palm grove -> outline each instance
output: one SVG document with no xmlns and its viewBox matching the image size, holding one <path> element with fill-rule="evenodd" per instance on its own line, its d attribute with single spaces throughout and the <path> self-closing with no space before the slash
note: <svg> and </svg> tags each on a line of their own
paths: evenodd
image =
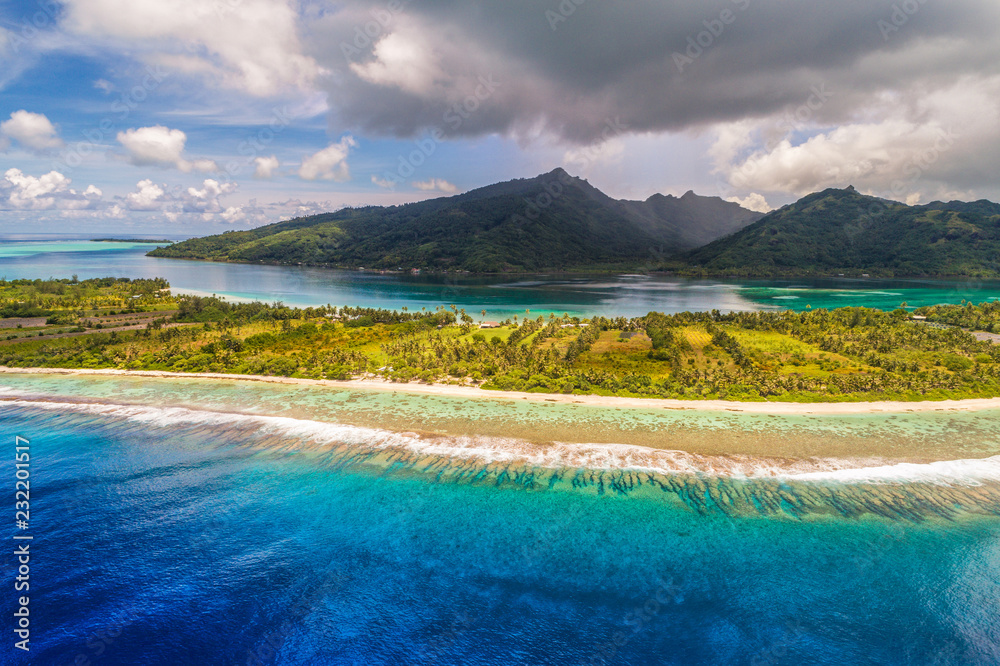
<svg viewBox="0 0 1000 666">
<path fill-rule="evenodd" d="M 453 306 L 414 312 L 345 307 L 293 308 L 277 303 L 230 303 L 214 297 L 171 296 L 164 281 L 106 280 L 100 281 L 27 281 L 0 284 L 0 305 L 7 315 L 45 315 L 34 327 L 18 329 L 0 344 L 0 364 L 11 367 L 106 368 L 184 372 L 212 372 L 321 379 L 382 378 L 398 382 L 420 381 L 478 385 L 486 389 L 698 399 L 825 401 L 879 399 L 939 399 L 1000 396 L 1000 346 L 974 336 L 970 331 L 1000 331 L 1000 305 L 996 302 L 881 311 L 863 308 L 772 312 L 650 314 L 636 318 L 515 317 L 492 329 L 478 329 L 469 314 Z"/>
</svg>

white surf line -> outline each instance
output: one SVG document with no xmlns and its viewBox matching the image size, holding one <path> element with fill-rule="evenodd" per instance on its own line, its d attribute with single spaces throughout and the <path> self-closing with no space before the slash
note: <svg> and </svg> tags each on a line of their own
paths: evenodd
<svg viewBox="0 0 1000 666">
<path fill-rule="evenodd" d="M 917 463 L 885 464 L 885 460 L 821 458 L 797 459 L 752 456 L 748 455 L 714 456 L 620 444 L 565 443 L 535 444 L 521 439 L 483 436 L 422 436 L 418 434 L 293 418 L 170 407 L 123 405 L 96 402 L 80 403 L 17 398 L 2 400 L 0 404 L 109 416 L 166 429 L 181 424 L 227 427 L 248 426 L 265 433 L 277 433 L 322 444 L 348 444 L 377 450 L 402 449 L 417 454 L 493 463 L 514 464 L 552 469 L 578 469 L 646 472 L 667 475 L 686 474 L 752 480 L 772 479 L 805 482 L 835 482 L 848 484 L 890 482 L 923 482 L 939 484 L 977 484 L 987 481 L 1000 482 L 1000 457 Z M 10 395 L 17 392 L 2 386 L 0 393 Z"/>
<path fill-rule="evenodd" d="M 910 463 L 900 463 L 882 466 L 810 472 L 791 475 L 787 478 L 796 481 L 831 481 L 843 483 L 865 483 L 916 482 L 936 484 L 960 483 L 977 485 L 983 482 L 1000 482 L 1000 455 L 983 459 L 964 459 L 941 461 L 920 464 Z"/>
</svg>

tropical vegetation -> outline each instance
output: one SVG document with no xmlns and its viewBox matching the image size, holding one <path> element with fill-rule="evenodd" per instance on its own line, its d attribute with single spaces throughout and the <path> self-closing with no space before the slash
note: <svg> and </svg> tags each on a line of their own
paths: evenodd
<svg viewBox="0 0 1000 666">
<path fill-rule="evenodd" d="M 810 195 L 769 215 L 733 234 L 681 255 L 663 267 L 687 275 L 724 275 L 748 277 L 794 276 L 963 276 L 981 278 L 1000 276 L 1000 205 L 988 201 L 935 203 L 914 206 L 863 195 L 852 188 L 830 189 Z"/>
<path fill-rule="evenodd" d="M 231 303 L 215 297 L 167 296 L 158 281 L 109 280 L 103 281 L 0 281 L 0 295 L 49 314 L 38 336 L 0 341 L 0 365 L 15 367 L 103 368 L 244 374 L 323 379 L 380 378 L 397 382 L 434 382 L 481 386 L 485 389 L 692 399 L 827 401 L 901 399 L 914 400 L 1000 396 L 1000 346 L 985 338 L 1000 330 L 1000 301 L 886 311 L 863 308 L 767 312 L 648 314 L 642 317 L 581 319 L 564 315 L 512 317 L 495 328 L 480 328 L 471 315 L 455 306 L 416 311 L 344 307 L 291 308 L 280 303 Z M 120 325 L 123 305 L 131 312 L 143 312 L 145 325 L 107 331 L 108 321 Z M 67 332 L 56 320 L 86 324 Z"/>
<path fill-rule="evenodd" d="M 538 177 L 497 184 L 460 195 L 397 206 L 348 208 L 332 213 L 294 219 L 245 231 L 237 231 L 189 240 L 151 251 L 150 256 L 221 261 L 393 270 L 408 269 L 486 273 L 561 270 L 634 271 L 639 264 L 650 267 L 681 250 L 693 248 L 739 229 L 761 216 L 717 197 L 700 197 L 690 192 L 681 197 L 655 195 L 644 201 L 616 201 L 585 182 L 559 169 Z"/>
</svg>

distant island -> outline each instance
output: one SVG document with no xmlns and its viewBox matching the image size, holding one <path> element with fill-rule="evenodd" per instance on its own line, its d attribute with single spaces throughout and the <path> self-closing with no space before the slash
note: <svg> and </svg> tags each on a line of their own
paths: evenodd
<svg viewBox="0 0 1000 666">
<path fill-rule="evenodd" d="M 177 241 L 162 239 L 146 239 L 124 238 L 99 238 L 97 239 L 91 239 L 92 242 L 120 242 L 139 243 L 162 244 L 172 244 Z"/>
<path fill-rule="evenodd" d="M 699 247 L 753 223 L 762 215 L 716 197 L 703 197 L 690 192 L 678 197 L 656 194 L 643 201 L 616 200 L 560 168 L 537 177 L 496 184 L 462 194 L 398 206 L 349 208 L 336 212 L 290 220 L 250 230 L 192 239 L 149 252 L 149 256 L 234 262 L 398 270 L 463 271 L 475 273 L 515 273 L 553 271 L 634 271 L 638 265 L 651 269 L 679 252 Z"/>
<path fill-rule="evenodd" d="M 107 278 L 86 280 L 0 280 L 0 316 L 7 335 L 0 335 L 0 366 L 11 368 L 67 368 L 205 373 L 331 380 L 370 379 L 555 394 L 707 400 L 805 402 L 914 401 L 999 397 L 1000 389 L 1000 307 L 1000 302 L 897 309 L 891 312 L 856 307 L 794 311 L 650 313 L 641 317 L 515 317 L 499 322 L 478 321 L 456 306 L 417 311 L 393 311 L 360 307 L 291 308 L 278 303 L 230 303 L 215 297 L 172 295 L 164 279 Z"/>
<path fill-rule="evenodd" d="M 315 266 L 353 269 L 459 271 L 475 273 L 586 272 L 658 272 L 697 277 L 946 277 L 995 278 L 1000 276 L 1000 205 L 989 201 L 933 203 L 915 206 L 861 194 L 852 187 L 823 190 L 764 216 L 717 197 L 703 197 L 690 192 L 680 197 L 655 195 L 644 201 L 615 200 L 560 168 L 541 176 L 493 185 L 459 195 L 397 206 L 355 208 L 175 243 L 149 252 L 149 256 L 232 262 Z"/>
</svg>

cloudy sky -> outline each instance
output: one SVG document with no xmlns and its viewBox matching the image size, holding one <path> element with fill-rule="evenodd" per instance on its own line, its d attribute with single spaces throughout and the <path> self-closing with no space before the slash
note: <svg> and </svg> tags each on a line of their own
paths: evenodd
<svg viewBox="0 0 1000 666">
<path fill-rule="evenodd" d="M 0 233 L 40 232 L 206 234 L 352 205 L 397 203 L 460 192 L 497 181 L 533 176 L 561 165 L 615 197 L 641 199 L 655 192 L 713 194 L 765 211 L 820 188 L 854 186 L 862 191 L 912 203 L 944 199 L 1000 198 L 1000 3 L 990 0 L 849 0 L 833 3 L 772 0 L 0 0 Z"/>
</svg>

